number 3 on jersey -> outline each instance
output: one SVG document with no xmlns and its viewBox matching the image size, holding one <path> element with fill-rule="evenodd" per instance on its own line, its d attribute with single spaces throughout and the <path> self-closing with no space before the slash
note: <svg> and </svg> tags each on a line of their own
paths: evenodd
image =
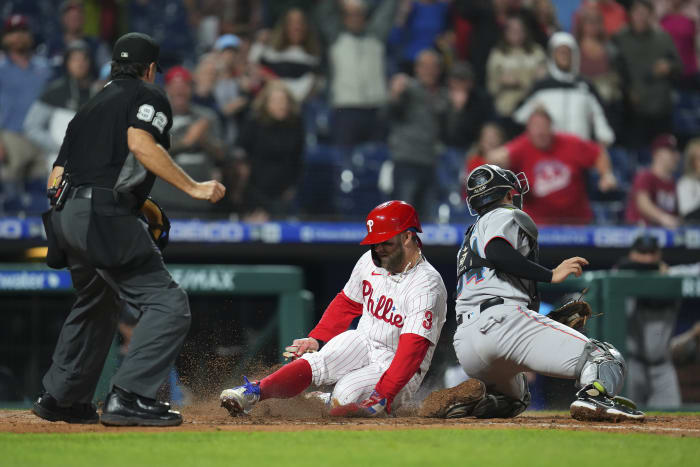
<svg viewBox="0 0 700 467">
<path fill-rule="evenodd" d="M 427 310 L 426 312 L 425 310 L 425 320 L 423 320 L 422 325 L 426 330 L 430 330 L 431 329 L 433 324 L 432 319 L 433 321 L 433 315 L 432 311 Z"/>
</svg>

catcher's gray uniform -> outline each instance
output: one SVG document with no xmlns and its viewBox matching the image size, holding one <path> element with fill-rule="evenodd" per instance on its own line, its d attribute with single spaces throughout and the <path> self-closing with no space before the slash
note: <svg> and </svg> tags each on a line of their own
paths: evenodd
<svg viewBox="0 0 700 467">
<path fill-rule="evenodd" d="M 545 375 L 569 379 L 577 379 L 581 386 L 599 380 L 610 394 L 617 394 L 622 384 L 624 362 L 615 349 L 602 343 L 593 343 L 584 335 L 531 309 L 531 304 L 536 301 L 536 289 L 532 282 L 488 267 L 466 269 L 458 279 L 456 305 L 458 327 L 454 337 L 454 347 L 461 366 L 470 377 L 478 378 L 486 384 L 487 393 L 502 395 L 507 407 L 505 411 L 492 416 L 515 416 L 527 407 L 530 398 L 526 380 L 521 372 L 532 371 Z M 503 205 L 484 214 L 467 233 L 458 258 L 463 263 L 464 254 L 470 250 L 483 259 L 486 246 L 493 238 L 502 238 L 526 258 L 537 249 L 537 228 L 528 215 L 511 205 Z"/>
</svg>

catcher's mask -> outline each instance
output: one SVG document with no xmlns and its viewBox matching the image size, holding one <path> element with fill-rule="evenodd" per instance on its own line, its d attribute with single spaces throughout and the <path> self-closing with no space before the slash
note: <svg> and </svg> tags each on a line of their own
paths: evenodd
<svg viewBox="0 0 700 467">
<path fill-rule="evenodd" d="M 513 205 L 522 210 L 523 195 L 529 192 L 529 183 L 523 171 L 517 174 L 511 171 L 492 164 L 485 164 L 475 168 L 466 178 L 467 205 L 471 215 L 482 215 L 492 203 L 499 201 L 509 192 L 513 192 Z"/>
</svg>

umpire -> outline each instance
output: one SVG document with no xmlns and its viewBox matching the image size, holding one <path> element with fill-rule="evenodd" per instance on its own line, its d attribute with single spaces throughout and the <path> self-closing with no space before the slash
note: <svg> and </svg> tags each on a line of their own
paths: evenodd
<svg viewBox="0 0 700 467">
<path fill-rule="evenodd" d="M 76 423 L 97 423 L 98 415 L 91 401 L 117 326 L 120 311 L 125 305 L 140 311 L 141 318 L 134 331 L 128 353 L 114 378 L 102 412 L 101 420 L 104 425 L 178 425 L 183 421 L 180 413 L 171 409 L 167 403 L 156 401 L 156 392 L 164 381 L 180 350 L 189 328 L 191 318 L 187 296 L 166 270 L 161 253 L 138 213 L 158 176 L 194 198 L 215 203 L 223 197 L 226 189 L 217 181 L 195 182 L 168 155 L 172 114 L 168 100 L 161 89 L 153 85 L 158 67 L 159 46 L 146 34 L 130 33 L 119 38 L 114 47 L 110 80 L 103 89 L 83 106 L 70 123 L 49 179 L 49 189 L 61 180 L 53 209 L 43 216 L 50 248 L 46 262 L 53 267 L 69 267 L 77 298 L 60 334 L 50 368 L 43 379 L 44 392 L 33 405 L 33 412 L 41 418 Z"/>
</svg>

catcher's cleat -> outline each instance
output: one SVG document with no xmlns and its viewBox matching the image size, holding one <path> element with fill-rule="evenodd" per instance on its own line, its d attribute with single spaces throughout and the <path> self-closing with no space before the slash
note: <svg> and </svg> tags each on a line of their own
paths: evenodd
<svg viewBox="0 0 700 467">
<path fill-rule="evenodd" d="M 637 409 L 635 404 L 630 400 L 625 398 L 619 397 L 612 398 L 607 395 L 603 386 L 595 382 L 581 389 L 577 394 L 577 399 L 570 405 L 570 411 L 572 418 L 581 421 L 609 421 L 613 422 L 628 421 L 641 421 L 645 418 L 645 414 Z"/>
<path fill-rule="evenodd" d="M 486 391 L 484 383 L 477 379 L 472 378 L 454 387 L 432 392 L 423 402 L 419 411 L 418 415 L 422 417 L 445 418 L 460 418 L 470 416 L 476 404 L 485 397 Z"/>
<path fill-rule="evenodd" d="M 249 414 L 253 407 L 260 399 L 260 388 L 258 382 L 251 382 L 244 376 L 244 383 L 243 385 L 222 391 L 220 396 L 221 406 L 227 409 L 231 416 L 235 417 L 242 414 L 246 415 Z"/>
</svg>

